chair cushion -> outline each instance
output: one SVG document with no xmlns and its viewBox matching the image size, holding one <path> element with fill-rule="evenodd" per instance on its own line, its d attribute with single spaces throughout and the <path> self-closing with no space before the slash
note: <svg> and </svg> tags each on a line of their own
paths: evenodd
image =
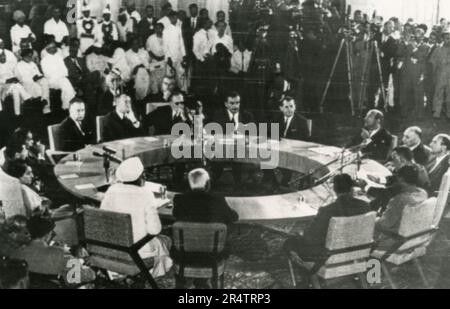
<svg viewBox="0 0 450 309">
<path fill-rule="evenodd" d="M 213 276 L 213 269 L 210 267 L 198 267 L 190 265 L 185 266 L 183 274 L 181 274 L 181 265 L 176 263 L 175 263 L 173 268 L 175 272 L 175 274 L 179 275 L 183 275 L 184 277 L 191 278 L 212 278 Z M 225 269 L 226 260 L 222 260 L 218 262 L 218 276 L 224 275 Z"/>
<path fill-rule="evenodd" d="M 141 271 L 139 269 L 134 263 L 126 261 L 120 260 L 116 260 L 100 256 L 91 256 L 89 260 L 91 266 L 94 267 L 111 271 L 117 273 L 130 276 L 134 276 L 138 275 Z M 154 258 L 146 259 L 145 258 L 144 262 L 147 268 L 150 269 L 154 266 Z"/>
</svg>

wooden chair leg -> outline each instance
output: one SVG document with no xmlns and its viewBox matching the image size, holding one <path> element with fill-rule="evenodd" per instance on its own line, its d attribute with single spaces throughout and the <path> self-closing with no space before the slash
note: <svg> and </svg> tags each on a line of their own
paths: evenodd
<svg viewBox="0 0 450 309">
<path fill-rule="evenodd" d="M 288 265 L 290 273 L 291 281 L 294 288 L 298 286 L 297 285 L 295 274 L 294 268 L 291 260 L 288 257 Z"/>
<path fill-rule="evenodd" d="M 425 275 L 425 273 L 419 259 L 417 258 L 416 258 L 413 260 L 419 272 L 420 276 L 422 280 L 425 285 L 426 288 L 429 288 L 429 283 Z"/>
<path fill-rule="evenodd" d="M 322 289 L 322 288 L 319 277 L 315 274 L 310 277 L 312 285 L 314 289 Z"/>
<path fill-rule="evenodd" d="M 383 262 L 382 261 L 381 266 L 383 273 L 385 276 L 392 289 L 396 289 L 398 288 L 394 281 L 388 268 L 385 262 Z"/>
<path fill-rule="evenodd" d="M 358 276 L 362 289 L 370 289 L 370 286 L 368 282 L 367 281 L 366 273 L 359 273 Z"/>
</svg>

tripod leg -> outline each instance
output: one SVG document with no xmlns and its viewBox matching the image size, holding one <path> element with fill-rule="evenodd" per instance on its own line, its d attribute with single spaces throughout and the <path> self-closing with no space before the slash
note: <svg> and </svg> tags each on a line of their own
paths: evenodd
<svg viewBox="0 0 450 309">
<path fill-rule="evenodd" d="M 324 104 L 330 85 L 336 69 L 338 61 L 339 61 L 341 54 L 345 41 L 345 39 L 342 39 L 338 52 L 333 65 L 332 70 L 326 85 L 320 104 L 320 112 L 323 113 L 324 111 Z"/>
<path fill-rule="evenodd" d="M 382 72 L 381 61 L 380 52 L 377 41 L 375 41 L 374 44 L 375 44 L 375 48 L 377 63 L 378 70 L 380 81 L 380 86 L 382 94 L 382 97 L 386 108 L 387 103 L 386 100 L 386 92 L 385 90 Z"/>
<path fill-rule="evenodd" d="M 351 110 L 352 116 L 356 115 L 355 114 L 354 103 L 353 97 L 354 93 L 353 92 L 353 73 L 352 56 L 352 52 L 351 43 L 347 42 L 346 43 L 347 64 L 348 77 L 349 87 L 349 95 Z"/>
<path fill-rule="evenodd" d="M 370 69 L 371 61 L 373 53 L 373 46 L 372 46 L 369 41 L 367 48 L 366 60 L 365 58 L 364 60 L 363 75 L 362 74 L 359 102 L 359 106 L 361 114 L 362 114 L 363 110 L 364 100 L 367 94 L 367 86 L 368 88 L 367 81 L 369 72 L 370 74 Z"/>
</svg>

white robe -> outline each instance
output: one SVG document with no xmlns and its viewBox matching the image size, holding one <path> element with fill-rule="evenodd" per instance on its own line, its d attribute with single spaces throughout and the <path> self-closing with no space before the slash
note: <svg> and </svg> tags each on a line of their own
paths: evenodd
<svg viewBox="0 0 450 309">
<path fill-rule="evenodd" d="M 22 84 L 18 83 L 7 83 L 8 79 L 17 78 L 15 71 L 16 65 L 11 61 L 6 61 L 4 64 L 0 63 L 0 98 L 3 102 L 8 96 L 13 96 L 14 110 L 15 115 L 21 115 L 21 107 L 23 103 L 31 98 L 30 94 L 26 91 Z M 0 111 L 1 109 L 1 103 L 0 105 Z"/>
<path fill-rule="evenodd" d="M 29 27 L 29 26 L 25 25 L 21 27 L 17 24 L 12 27 L 10 31 L 12 46 L 12 50 L 14 53 L 20 50 L 20 46 L 21 40 L 30 37 L 30 34 L 35 40 L 36 38 L 34 34 Z"/>
<path fill-rule="evenodd" d="M 37 81 L 33 81 L 35 76 L 43 76 L 39 69 L 37 65 L 33 62 L 28 63 L 24 61 L 20 61 L 16 68 L 16 75 L 20 82 L 24 87 L 27 92 L 34 98 L 41 98 L 42 100 L 46 100 L 49 105 L 50 100 L 49 97 L 49 87 L 48 82 L 45 77 L 44 77 Z M 48 106 L 45 107 L 45 112 L 49 112 Z"/>
</svg>

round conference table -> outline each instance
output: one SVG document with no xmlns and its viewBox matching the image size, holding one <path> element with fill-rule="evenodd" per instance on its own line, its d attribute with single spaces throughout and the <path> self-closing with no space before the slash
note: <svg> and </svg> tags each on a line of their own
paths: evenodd
<svg viewBox="0 0 450 309">
<path fill-rule="evenodd" d="M 92 155 L 94 151 L 101 152 L 104 146 L 117 150 L 117 156 L 122 159 L 138 156 L 146 167 L 174 164 L 182 161 L 175 159 L 172 150 L 173 143 L 179 141 L 179 137 L 167 136 L 145 137 L 111 142 L 85 148 L 77 153 L 78 157 L 76 162 L 73 154 L 61 160 L 55 168 L 55 173 L 60 183 L 65 190 L 77 197 L 91 202 L 100 203 L 104 196 L 103 190 L 99 189 L 108 185 L 103 164 L 103 159 Z M 240 222 L 245 223 L 265 222 L 289 219 L 309 218 L 316 215 L 319 208 L 333 202 L 335 196 L 330 181 L 324 181 L 317 185 L 301 191 L 278 195 L 247 197 L 226 197 L 228 204 L 239 214 Z M 277 154 L 278 159 L 273 166 L 294 171 L 303 174 L 311 174 L 314 179 L 325 179 L 329 176 L 342 171 L 355 177 L 358 169 L 357 164 L 349 164 L 356 159 L 353 154 L 345 152 L 340 148 L 325 146 L 313 143 L 290 140 L 260 142 L 247 140 L 245 146 L 250 154 L 250 149 L 256 150 L 265 149 Z M 387 176 L 391 173 L 382 165 L 372 160 L 362 160 L 359 171 L 364 174 L 376 176 Z M 173 207 L 170 202 L 176 193 L 168 192 L 166 201 L 161 199 L 159 211 L 161 217 L 171 218 Z M 259 164 L 263 167 L 268 164 L 265 160 L 246 157 L 239 159 L 217 159 L 221 161 Z M 226 150 L 233 142 L 226 138 L 215 140 L 215 147 L 222 146 Z M 159 184 L 153 184 L 155 193 L 159 192 Z M 111 168 L 118 168 L 118 163 L 111 163 Z M 186 139 L 188 145 L 195 143 Z"/>
</svg>

